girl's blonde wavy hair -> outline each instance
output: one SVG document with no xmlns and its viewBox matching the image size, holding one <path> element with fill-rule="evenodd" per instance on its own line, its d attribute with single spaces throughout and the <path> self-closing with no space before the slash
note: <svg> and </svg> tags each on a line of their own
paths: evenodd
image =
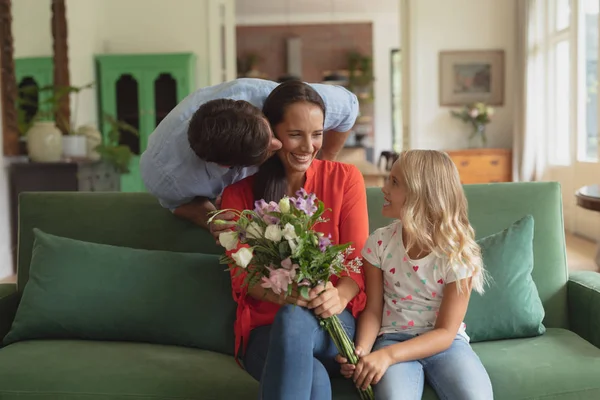
<svg viewBox="0 0 600 400">
<path fill-rule="evenodd" d="M 450 268 L 457 278 L 464 277 L 464 269 L 472 273 L 472 289 L 483 294 L 485 279 L 480 247 L 475 242 L 474 231 L 469 222 L 467 212 L 468 206 L 456 166 L 446 153 L 432 150 L 411 150 L 402 152 L 398 160 L 406 190 L 406 197 L 403 209 L 402 222 L 407 238 L 407 251 L 414 246 L 432 252 L 437 256 L 448 259 L 447 268 Z M 457 285 L 460 292 L 463 285 Z"/>
</svg>

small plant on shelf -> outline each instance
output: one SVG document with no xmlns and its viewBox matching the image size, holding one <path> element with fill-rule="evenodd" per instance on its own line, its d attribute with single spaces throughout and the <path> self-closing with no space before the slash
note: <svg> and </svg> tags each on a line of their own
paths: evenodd
<svg viewBox="0 0 600 400">
<path fill-rule="evenodd" d="M 373 100 L 372 83 L 374 81 L 372 57 L 363 55 L 358 52 L 354 51 L 349 53 L 348 54 L 348 70 L 349 74 L 348 81 L 348 89 L 356 94 L 360 100 Z"/>
<path fill-rule="evenodd" d="M 75 123 L 68 120 L 68 118 L 60 113 L 60 105 L 63 98 L 72 94 L 78 94 L 82 91 L 93 87 L 93 82 L 83 86 L 56 86 L 52 85 L 44 86 L 39 88 L 33 85 L 19 88 L 16 107 L 17 111 L 17 122 L 19 134 L 23 137 L 36 121 L 51 121 L 55 120 L 57 125 L 66 129 L 66 134 L 76 134 Z M 77 111 L 78 97 L 75 97 L 75 108 Z M 44 99 L 39 101 L 40 97 Z"/>
<path fill-rule="evenodd" d="M 106 113 L 103 118 L 108 125 L 109 129 L 103 143 L 97 146 L 95 150 L 105 161 L 113 164 L 119 173 L 130 173 L 129 165 L 133 155 L 129 147 L 130 146 L 120 144 L 121 132 L 129 132 L 139 137 L 139 131 L 131 125 L 123 121 L 118 120 L 114 117 Z"/>
</svg>

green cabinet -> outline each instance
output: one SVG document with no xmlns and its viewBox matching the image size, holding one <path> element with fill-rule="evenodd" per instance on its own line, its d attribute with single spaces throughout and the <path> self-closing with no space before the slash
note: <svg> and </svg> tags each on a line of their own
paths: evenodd
<svg viewBox="0 0 600 400">
<path fill-rule="evenodd" d="M 191 54 L 146 54 L 142 55 L 96 55 L 97 85 L 99 100 L 99 119 L 101 123 L 101 130 L 105 137 L 110 130 L 103 115 L 107 114 L 131 125 L 139 131 L 139 137 L 127 131 L 121 131 L 120 144 L 129 146 L 134 155 L 130 165 L 130 173 L 121 175 L 121 190 L 127 192 L 140 192 L 146 190 L 140 176 L 139 157 L 147 147 L 148 137 L 167 114 L 195 88 L 195 56 Z"/>
<path fill-rule="evenodd" d="M 53 85 L 53 61 L 52 57 L 29 57 L 25 58 L 15 58 L 15 76 L 20 98 L 18 105 L 18 111 L 20 115 L 19 122 L 19 129 L 23 129 L 33 118 L 40 110 L 39 105 L 45 101 L 47 102 L 52 96 L 51 91 L 46 91 L 38 92 L 39 89 Z M 52 110 L 51 104 L 45 104 L 46 110 L 42 110 L 48 112 Z M 44 119 L 52 118 L 48 115 L 45 115 Z"/>
</svg>

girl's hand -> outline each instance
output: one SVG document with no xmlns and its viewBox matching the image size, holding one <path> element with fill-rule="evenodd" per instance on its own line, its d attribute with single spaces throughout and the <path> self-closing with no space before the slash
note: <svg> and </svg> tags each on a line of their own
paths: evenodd
<svg viewBox="0 0 600 400">
<path fill-rule="evenodd" d="M 354 382 L 357 388 L 362 388 L 364 391 L 370 384 L 377 384 L 391 364 L 392 360 L 389 354 L 384 349 L 380 349 L 360 358 L 353 375 Z"/>
<path fill-rule="evenodd" d="M 341 366 L 340 372 L 342 376 L 348 379 L 352 377 L 354 373 L 356 366 L 352 364 L 350 364 L 346 358 L 339 354 L 338 354 L 335 359 Z M 361 346 L 356 346 L 355 353 L 358 357 L 361 357 L 365 354 Z"/>
<path fill-rule="evenodd" d="M 316 315 L 322 318 L 327 318 L 341 313 L 347 306 L 348 302 L 341 297 L 338 290 L 330 281 L 325 286 L 319 285 L 312 289 L 309 293 L 310 302 L 308 304 L 308 308 L 313 310 Z"/>
</svg>

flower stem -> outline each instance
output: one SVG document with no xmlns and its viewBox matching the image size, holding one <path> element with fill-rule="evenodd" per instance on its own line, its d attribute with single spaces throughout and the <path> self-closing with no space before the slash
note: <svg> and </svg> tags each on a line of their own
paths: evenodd
<svg viewBox="0 0 600 400">
<path fill-rule="evenodd" d="M 341 324 L 339 319 L 335 314 L 334 316 L 320 320 L 320 324 L 325 328 L 330 335 L 339 353 L 348 360 L 348 362 L 354 365 L 358 364 L 358 357 L 355 352 L 355 347 L 353 341 L 349 338 Z M 372 387 L 370 385 L 366 390 L 358 389 L 361 400 L 374 400 L 374 395 Z"/>
</svg>

